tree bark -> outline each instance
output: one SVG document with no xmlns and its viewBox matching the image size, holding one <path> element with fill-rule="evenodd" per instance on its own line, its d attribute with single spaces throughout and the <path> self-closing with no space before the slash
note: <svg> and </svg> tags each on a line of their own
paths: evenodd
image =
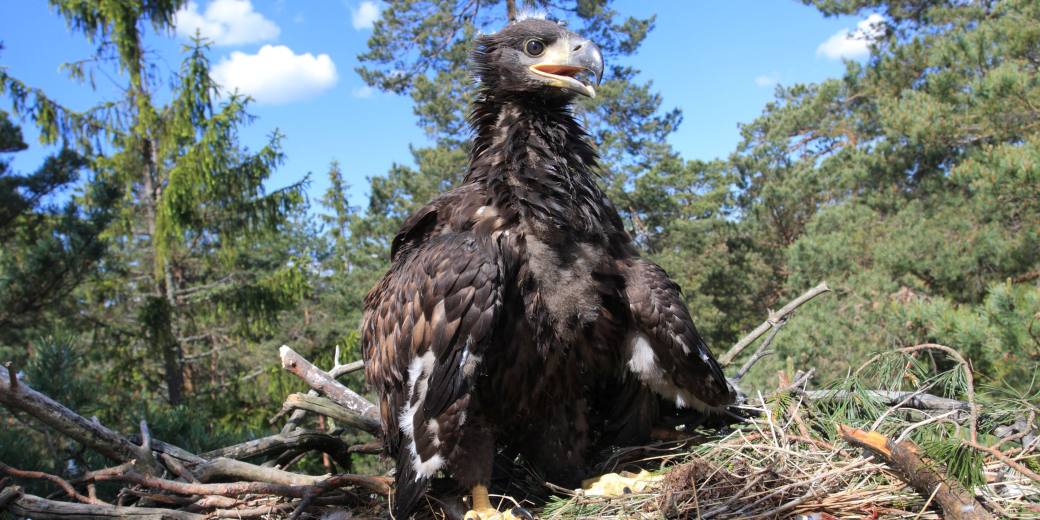
<svg viewBox="0 0 1040 520">
<path fill-rule="evenodd" d="M 94 450 L 113 461 L 125 462 L 140 458 L 139 447 L 133 444 L 125 437 L 96 422 L 89 421 L 61 404 L 42 394 L 8 374 L 6 377 L 0 375 L 0 402 L 10 409 L 23 411 L 46 425 Z"/>
<path fill-rule="evenodd" d="M 284 344 L 279 350 L 282 366 L 305 381 L 308 385 L 326 396 L 337 404 L 358 415 L 365 420 L 374 424 L 379 424 L 379 411 L 377 407 L 366 399 L 338 382 L 326 372 L 316 367 L 290 348 Z"/>
<path fill-rule="evenodd" d="M 839 425 L 839 429 L 844 439 L 854 445 L 865 448 L 878 455 L 896 471 L 902 479 L 924 497 L 934 496 L 934 500 L 942 509 L 943 517 L 952 520 L 996 520 L 975 498 L 974 494 L 968 490 L 956 480 L 946 476 L 941 468 L 936 468 L 936 464 L 923 458 L 916 444 L 908 440 L 896 442 L 877 432 L 867 432 L 843 425 Z"/>
<path fill-rule="evenodd" d="M 376 436 L 381 436 L 382 432 L 380 422 L 370 417 L 358 415 L 354 412 L 343 407 L 330 399 L 318 396 L 313 396 L 301 393 L 295 393 L 288 396 L 283 406 L 287 408 L 302 409 L 334 419 L 345 425 L 364 431 Z"/>
<path fill-rule="evenodd" d="M 18 517 L 48 520 L 50 519 L 61 520 L 70 518 L 91 519 L 106 519 L 111 518 L 147 520 L 201 520 L 207 517 L 202 515 L 167 509 L 132 507 L 98 504 L 85 504 L 55 501 L 24 493 L 19 486 L 11 486 L 0 491 L 0 503 L 6 503 L 5 508 Z"/>
</svg>

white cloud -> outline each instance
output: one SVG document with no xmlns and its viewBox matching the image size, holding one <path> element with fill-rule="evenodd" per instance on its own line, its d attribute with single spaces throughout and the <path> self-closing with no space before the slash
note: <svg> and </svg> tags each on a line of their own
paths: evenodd
<svg viewBox="0 0 1040 520">
<path fill-rule="evenodd" d="M 338 79 L 336 68 L 328 54 L 314 55 L 310 53 L 296 54 L 289 48 L 285 46 L 264 45 L 255 55 L 236 51 L 216 64 L 211 71 L 214 80 L 228 90 L 236 90 L 249 95 L 261 103 L 280 104 L 304 99 L 316 96 L 334 86 Z"/>
<path fill-rule="evenodd" d="M 375 92 L 372 87 L 367 85 L 363 85 L 355 89 L 352 93 L 353 97 L 360 98 L 368 98 L 372 96 Z"/>
<path fill-rule="evenodd" d="M 842 29 L 830 37 L 817 48 L 817 55 L 824 56 L 830 59 L 858 59 L 869 55 L 869 47 L 871 43 L 882 35 L 884 31 L 884 19 L 881 15 L 874 13 L 858 23 L 855 30 Z"/>
<path fill-rule="evenodd" d="M 212 41 L 217 45 L 237 45 L 275 39 L 280 33 L 279 26 L 254 10 L 250 0 L 212 0 L 204 11 L 200 13 L 198 4 L 192 0 L 175 14 L 174 21 L 176 32 L 181 37 L 192 37 L 198 32 L 204 37 Z"/>
<path fill-rule="evenodd" d="M 356 30 L 371 29 L 374 23 L 380 16 L 381 8 L 377 3 L 371 0 L 364 0 L 358 7 L 352 10 L 352 25 Z"/>
<path fill-rule="evenodd" d="M 776 85 L 778 83 L 778 79 L 774 76 L 770 75 L 760 75 L 754 78 L 755 84 L 760 87 L 768 87 Z"/>
</svg>

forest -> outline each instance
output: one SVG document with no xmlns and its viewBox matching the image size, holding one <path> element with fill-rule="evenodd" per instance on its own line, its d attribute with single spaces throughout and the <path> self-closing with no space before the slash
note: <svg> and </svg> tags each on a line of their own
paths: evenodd
<svg viewBox="0 0 1040 520">
<path fill-rule="evenodd" d="M 993 517 L 1040 518 L 1040 449 L 1037 438 L 1040 393 L 1040 4 L 1034 0 L 801 0 L 826 16 L 880 14 L 883 21 L 865 62 L 846 61 L 844 75 L 817 83 L 781 85 L 757 117 L 740 125 L 741 141 L 728 155 L 711 161 L 685 159 L 667 141 L 683 119 L 631 66 L 611 65 L 613 59 L 637 54 L 656 22 L 621 13 L 609 0 L 527 0 L 520 5 L 544 10 L 600 45 L 608 67 L 596 96 L 574 106 L 602 157 L 600 180 L 641 250 L 677 281 L 700 331 L 718 357 L 767 319 L 756 343 L 723 358 L 729 374 L 753 357 L 740 376 L 750 401 L 763 412 L 751 425 L 708 434 L 704 444 L 667 444 L 665 490 L 624 503 L 551 494 L 532 499 L 543 518 L 782 517 L 799 513 L 814 518 L 956 518 L 893 469 L 850 449 L 845 425 L 914 441 L 963 495 L 977 496 Z M 169 510 L 158 518 L 239 510 L 260 517 L 324 515 L 336 507 L 378 512 L 385 480 L 364 480 L 364 492 L 278 494 L 278 511 L 244 499 L 206 506 L 180 498 L 207 495 L 150 485 L 144 478 L 207 482 L 159 456 L 152 475 L 94 483 L 83 476 L 123 461 L 15 404 L 19 383 L 144 446 L 172 446 L 200 456 L 301 427 L 335 440 L 337 448 L 285 449 L 250 460 L 303 474 L 384 475 L 392 466 L 351 418 L 290 406 L 286 396 L 306 396 L 311 382 L 284 367 L 284 346 L 321 369 L 348 367 L 361 359 L 358 330 L 365 295 L 389 267 L 391 240 L 409 213 L 461 180 L 468 165 L 472 84 L 467 68 L 474 37 L 502 26 L 518 7 L 515 0 L 386 0 L 356 72 L 372 89 L 410 98 L 416 121 L 430 144 L 411 148 L 412 164 L 399 164 L 353 189 L 343 178 L 348 164 L 328 164 L 328 191 L 317 201 L 306 196 L 307 177 L 273 191 L 265 183 L 286 159 L 278 131 L 259 149 L 242 145 L 240 131 L 266 123 L 250 115 L 250 97 L 223 94 L 211 75 L 211 44 L 200 38 L 187 45 L 170 78 L 158 72 L 142 42 L 145 34 L 168 34 L 184 0 L 47 0 L 53 13 L 98 51 L 62 68 L 89 90 L 100 67 L 114 67 L 122 95 L 77 111 L 2 65 L 10 49 L 0 48 L 0 358 L 0 470 L 26 495 L 75 502 L 54 479 L 24 476 L 26 471 L 56 475 L 94 500 Z M 57 149 L 32 171 L 16 171 L 10 158 L 38 144 Z M 0 516 L 47 518 L 13 494 L 0 494 Z M 356 365 L 337 374 L 338 384 L 374 401 Z M 781 317 L 776 311 L 824 281 L 829 290 Z M 921 395 L 955 404 L 940 411 L 911 403 Z M 789 449 L 777 437 L 777 427 L 809 441 Z M 691 461 L 710 461 L 726 471 L 702 472 Z M 351 206 L 351 189 L 368 194 L 364 206 Z M 766 480 L 736 478 L 772 467 Z M 725 501 L 744 494 L 742 506 Z"/>
</svg>

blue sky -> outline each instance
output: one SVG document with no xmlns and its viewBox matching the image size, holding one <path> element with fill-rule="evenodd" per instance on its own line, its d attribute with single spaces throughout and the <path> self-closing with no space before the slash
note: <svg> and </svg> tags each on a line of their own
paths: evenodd
<svg viewBox="0 0 1040 520">
<path fill-rule="evenodd" d="M 378 16 L 380 3 L 367 0 L 196 0 L 178 17 L 180 33 L 192 33 L 197 28 L 216 42 L 211 53 L 215 77 L 258 98 L 249 110 L 258 119 L 241 133 L 244 144 L 255 149 L 275 127 L 285 134 L 284 150 L 288 159 L 269 182 L 270 189 L 283 186 L 311 173 L 310 197 L 316 201 L 327 188 L 326 171 L 330 160 L 337 159 L 352 187 L 352 204 L 364 206 L 368 177 L 385 173 L 393 163 L 410 163 L 409 144 L 422 145 L 426 140 L 415 124 L 410 98 L 370 91 L 355 73 L 356 56 L 365 50 L 372 20 Z M 657 13 L 656 27 L 637 54 L 627 59 L 663 96 L 665 109 L 679 107 L 685 119 L 670 141 L 687 159 L 710 159 L 729 155 L 739 140 L 738 124 L 752 121 L 772 97 L 775 85 L 819 81 L 843 73 L 842 59 L 863 59 L 866 55 L 863 17 L 828 18 L 794 0 L 618 0 L 614 6 L 622 13 L 642 17 Z M 85 109 L 99 100 L 118 97 L 117 83 L 99 74 L 96 92 L 67 78 L 58 65 L 90 57 L 94 48 L 80 35 L 69 32 L 64 21 L 41 0 L 1 0 L 0 5 L 0 67 L 74 109 Z M 150 34 L 146 42 L 162 75 L 177 69 L 181 59 L 182 36 Z M 37 144 L 29 122 L 22 125 L 32 149 L 15 156 L 15 169 L 33 171 L 48 151 Z M 10 110 L 9 100 L 1 100 L 0 108 Z"/>
</svg>

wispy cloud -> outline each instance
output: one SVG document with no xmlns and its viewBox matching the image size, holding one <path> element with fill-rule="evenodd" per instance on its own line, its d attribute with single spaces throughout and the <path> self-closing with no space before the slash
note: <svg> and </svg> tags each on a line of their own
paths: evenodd
<svg viewBox="0 0 1040 520">
<path fill-rule="evenodd" d="M 212 70 L 212 77 L 226 89 L 248 94 L 261 103 L 282 104 L 314 97 L 333 87 L 339 81 L 335 65 L 328 54 L 314 55 L 310 53 L 296 54 L 289 47 L 265 45 L 254 55 L 236 51 L 216 64 Z"/>
<path fill-rule="evenodd" d="M 874 13 L 858 23 L 855 30 L 842 29 L 823 42 L 817 49 L 817 55 L 823 56 L 829 59 L 858 59 L 869 55 L 871 43 L 882 35 L 884 31 L 884 19 L 881 15 Z"/>
<path fill-rule="evenodd" d="M 352 95 L 356 98 L 369 98 L 376 92 L 372 87 L 367 85 L 363 85 L 353 90 Z"/>
<path fill-rule="evenodd" d="M 360 30 L 371 29 L 376 21 L 380 17 L 381 7 L 374 1 L 368 0 L 364 0 L 356 8 L 352 9 L 352 25 L 355 29 Z"/>
<path fill-rule="evenodd" d="M 198 3 L 191 1 L 175 13 L 174 22 L 176 33 L 185 38 L 194 36 L 197 32 L 217 45 L 238 45 L 274 39 L 280 34 L 279 26 L 254 10 L 250 0 L 212 0 L 204 11 L 200 12 Z"/>
<path fill-rule="evenodd" d="M 754 78 L 755 84 L 760 87 L 770 87 L 775 85 L 778 83 L 778 79 L 773 75 L 760 75 Z"/>
</svg>

